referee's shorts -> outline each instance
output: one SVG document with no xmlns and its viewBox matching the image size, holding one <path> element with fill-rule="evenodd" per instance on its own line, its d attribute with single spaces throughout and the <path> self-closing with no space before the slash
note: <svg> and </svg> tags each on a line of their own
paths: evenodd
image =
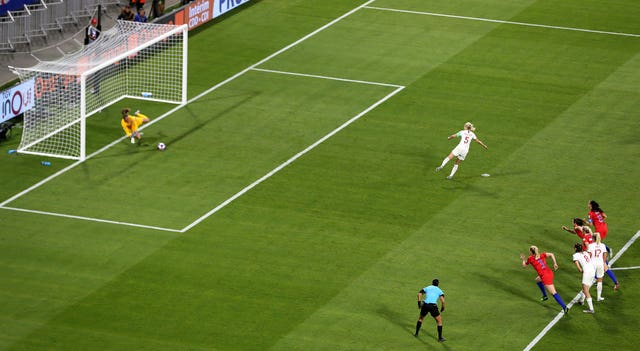
<svg viewBox="0 0 640 351">
<path fill-rule="evenodd" d="M 440 315 L 440 313 L 437 304 L 433 303 L 427 303 L 423 304 L 421 309 L 420 314 L 423 317 L 427 315 L 427 314 L 431 314 L 432 317 L 436 317 Z"/>
</svg>

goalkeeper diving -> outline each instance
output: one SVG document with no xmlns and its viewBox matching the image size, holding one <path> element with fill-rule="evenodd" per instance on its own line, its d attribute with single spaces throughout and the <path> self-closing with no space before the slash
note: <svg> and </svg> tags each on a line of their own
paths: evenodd
<svg viewBox="0 0 640 351">
<path fill-rule="evenodd" d="M 141 125 L 150 121 L 148 117 L 138 111 L 135 112 L 134 115 L 129 115 L 130 109 L 125 107 L 121 112 L 122 114 L 121 125 L 127 137 L 130 137 L 131 143 L 135 143 L 136 139 L 140 140 L 142 135 L 138 130 Z"/>
</svg>

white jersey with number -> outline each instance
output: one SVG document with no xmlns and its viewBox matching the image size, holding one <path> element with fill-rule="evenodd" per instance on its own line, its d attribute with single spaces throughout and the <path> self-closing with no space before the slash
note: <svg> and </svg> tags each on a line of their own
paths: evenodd
<svg viewBox="0 0 640 351">
<path fill-rule="evenodd" d="M 472 131 L 468 130 L 461 130 L 456 134 L 460 139 L 459 143 L 452 152 L 455 156 L 461 160 L 464 160 L 466 156 L 469 151 L 470 145 L 472 140 L 477 139 L 476 135 Z"/>
<path fill-rule="evenodd" d="M 606 251 L 606 245 L 602 243 L 599 244 L 595 243 L 590 243 L 587 250 L 592 254 L 593 260 L 592 259 L 596 272 L 596 277 L 599 278 L 603 277 L 604 273 L 604 254 Z"/>
<path fill-rule="evenodd" d="M 590 253 L 586 251 L 581 252 L 577 252 L 573 254 L 573 260 L 578 262 L 582 268 L 582 284 L 589 286 L 593 285 L 593 280 L 595 272 L 595 268 L 592 262 L 593 260 Z"/>
</svg>

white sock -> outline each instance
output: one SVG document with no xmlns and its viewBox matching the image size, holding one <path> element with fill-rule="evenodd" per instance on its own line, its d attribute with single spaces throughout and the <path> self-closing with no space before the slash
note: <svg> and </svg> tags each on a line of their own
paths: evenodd
<svg viewBox="0 0 640 351">
<path fill-rule="evenodd" d="M 442 168 L 443 167 L 448 163 L 450 159 L 447 157 L 446 156 L 442 163 L 440 167 Z"/>
<path fill-rule="evenodd" d="M 458 167 L 457 163 L 456 165 L 454 165 L 450 174 L 450 177 L 454 177 L 453 176 L 456 172 Z"/>
<path fill-rule="evenodd" d="M 579 296 L 579 301 L 581 304 L 584 303 L 585 299 L 585 296 L 583 292 L 581 291 L 579 294 L 580 298 Z"/>
<path fill-rule="evenodd" d="M 597 282 L 597 299 L 601 299 L 602 291 L 603 287 L 602 286 L 602 282 Z"/>
<path fill-rule="evenodd" d="M 592 299 L 593 298 L 587 298 L 586 300 L 589 308 L 592 312 L 594 309 Z"/>
</svg>

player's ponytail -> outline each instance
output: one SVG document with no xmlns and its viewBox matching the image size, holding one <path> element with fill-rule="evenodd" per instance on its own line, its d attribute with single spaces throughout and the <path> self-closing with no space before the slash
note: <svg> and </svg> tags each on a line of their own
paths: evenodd
<svg viewBox="0 0 640 351">
<path fill-rule="evenodd" d="M 597 212 L 603 213 L 604 211 L 601 209 L 599 204 L 594 200 L 590 200 L 589 203 L 591 206 L 592 211 Z"/>
<path fill-rule="evenodd" d="M 602 243 L 601 242 L 601 237 L 599 232 L 597 232 L 593 233 L 593 237 L 592 235 L 594 241 L 598 244 Z"/>
</svg>

